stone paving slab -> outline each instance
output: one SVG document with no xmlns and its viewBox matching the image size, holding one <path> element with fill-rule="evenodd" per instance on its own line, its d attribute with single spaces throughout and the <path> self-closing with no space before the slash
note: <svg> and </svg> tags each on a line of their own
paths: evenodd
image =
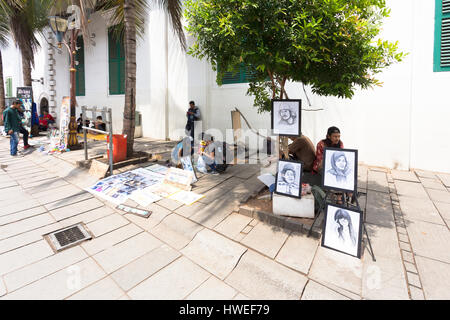
<svg viewBox="0 0 450 320">
<path fill-rule="evenodd" d="M 430 198 L 434 201 L 449 203 L 450 203 L 450 192 L 449 192 L 446 190 L 440 190 L 428 189 L 428 193 Z"/>
<path fill-rule="evenodd" d="M 86 225 L 90 223 L 110 215 L 115 213 L 115 211 L 109 207 L 104 206 L 99 208 L 68 218 L 60 221 L 59 222 L 63 227 L 67 227 L 77 223 L 82 222 L 86 224 Z"/>
<path fill-rule="evenodd" d="M 90 257 L 76 264 L 48 276 L 42 279 L 5 296 L 4 299 L 11 300 L 61 300 L 86 287 L 104 277 L 105 273 L 101 269 Z"/>
<path fill-rule="evenodd" d="M 449 248 L 450 240 L 450 232 L 446 226 L 419 221 L 413 221 L 407 225 L 407 228 L 412 247 L 415 254 L 425 257 L 438 260 L 443 262 L 450 263 L 450 252 Z"/>
<path fill-rule="evenodd" d="M 450 204 L 436 201 L 434 203 L 440 214 L 443 219 L 447 221 L 447 226 L 450 226 Z"/>
<path fill-rule="evenodd" d="M 46 209 L 43 207 L 37 207 L 33 208 L 17 212 L 12 214 L 1 216 L 0 217 L 0 226 L 2 226 L 22 220 L 28 218 L 39 215 L 46 212 Z"/>
<path fill-rule="evenodd" d="M 423 186 L 427 189 L 434 189 L 446 191 L 447 190 L 443 184 L 437 179 L 432 179 L 419 177 L 420 180 Z"/>
<path fill-rule="evenodd" d="M 369 223 L 375 224 L 391 228 L 395 227 L 393 212 L 390 195 L 385 193 L 377 192 L 369 190 L 367 194 L 366 215 L 366 221 Z"/>
<path fill-rule="evenodd" d="M 155 300 L 178 300 L 183 299 L 187 296 L 209 278 L 210 274 L 186 258 L 185 257 L 181 257 L 140 284 L 128 292 L 128 295 L 133 299 L 140 300 L 144 299 Z"/>
<path fill-rule="evenodd" d="M 162 245 L 162 242 L 147 233 L 141 233 L 93 256 L 96 261 L 109 273 L 119 269 L 134 260 Z"/>
<path fill-rule="evenodd" d="M 179 250 L 186 246 L 195 236 L 199 231 L 203 229 L 202 226 L 183 217 L 179 216 L 175 214 L 171 214 L 164 219 L 161 223 L 149 231 L 153 234 L 153 235 L 175 248 Z"/>
<path fill-rule="evenodd" d="M 434 260 L 429 259 L 424 257 L 416 256 L 416 261 L 424 291 L 426 299 L 435 300 L 450 300 L 450 264 L 445 263 Z"/>
<path fill-rule="evenodd" d="M 235 240 L 240 235 L 241 231 L 254 219 L 237 213 L 232 213 L 224 220 L 213 229 L 229 238 Z"/>
<path fill-rule="evenodd" d="M 95 198 L 92 198 L 85 200 L 68 205 L 54 210 L 50 211 L 50 214 L 58 221 L 87 212 L 92 210 L 103 206 L 103 203 Z"/>
<path fill-rule="evenodd" d="M 184 255 L 217 277 L 222 280 L 232 271 L 241 257 L 247 249 L 244 247 L 214 232 L 204 228 L 202 231 L 198 232 L 193 240 L 183 249 L 181 251 Z"/>
<path fill-rule="evenodd" d="M 38 241 L 43 239 L 42 235 L 61 228 L 61 225 L 58 223 L 54 223 L 31 231 L 14 236 L 0 241 L 0 254 L 22 247 Z"/>
<path fill-rule="evenodd" d="M 189 295 L 185 300 L 230 300 L 237 295 L 237 291 L 223 282 L 212 276 L 202 284 Z"/>
<path fill-rule="evenodd" d="M 48 257 L 35 263 L 24 267 L 4 276 L 4 280 L 9 292 L 11 292 L 60 270 L 69 267 L 69 266 L 87 258 L 88 257 L 81 247 L 77 246 L 76 247 L 70 248 Z"/>
<path fill-rule="evenodd" d="M 94 255 L 97 253 L 112 247 L 117 244 L 130 238 L 144 231 L 137 226 L 133 224 L 129 224 L 120 228 L 96 238 L 82 243 L 81 245 L 86 251 L 90 255 Z"/>
<path fill-rule="evenodd" d="M 111 274 L 111 276 L 119 285 L 123 290 L 128 291 L 166 266 L 181 256 L 178 252 L 165 245 L 163 245 L 155 249 L 146 254 L 120 269 Z"/>
<path fill-rule="evenodd" d="M 362 287 L 362 295 L 363 299 L 372 300 L 409 300 L 408 289 L 406 282 L 403 266 L 401 258 L 388 258 L 379 251 L 375 251 L 376 262 L 372 261 L 369 251 L 366 249 L 363 268 Z"/>
<path fill-rule="evenodd" d="M 45 258 L 54 254 L 52 250 L 45 240 L 42 240 L 6 253 L 0 255 L 0 275 L 3 275 L 25 266 L 41 259 Z"/>
<path fill-rule="evenodd" d="M 2 181 L 0 183 L 0 189 L 7 188 L 14 186 L 16 186 L 19 184 L 13 180 L 7 181 L 2 179 Z"/>
<path fill-rule="evenodd" d="M 442 182 L 446 187 L 450 188 L 450 174 L 440 173 L 436 174 L 437 176 Z"/>
<path fill-rule="evenodd" d="M 74 203 L 93 198 L 93 195 L 87 192 L 84 192 L 77 194 L 61 199 L 54 201 L 53 202 L 44 204 L 44 205 L 47 209 L 47 210 L 51 211 L 55 209 L 67 206 Z"/>
<path fill-rule="evenodd" d="M 0 239 L 3 239 L 17 235 L 28 231 L 42 227 L 46 225 L 52 224 L 56 222 L 49 214 L 45 213 L 32 217 L 12 223 L 5 225 L 0 227 Z"/>
<path fill-rule="evenodd" d="M 397 180 L 401 180 L 413 182 L 420 182 L 416 175 L 413 171 L 407 171 L 391 170 L 391 173 L 394 179 Z"/>
<path fill-rule="evenodd" d="M 406 219 L 414 221 L 418 220 L 438 224 L 444 224 L 444 223 L 438 211 L 432 201 L 428 199 L 420 199 L 409 197 L 403 196 L 399 196 L 399 200 L 401 209 Z"/>
<path fill-rule="evenodd" d="M 349 298 L 338 293 L 314 281 L 310 280 L 309 280 L 303 293 L 301 300 L 350 300 Z"/>
<path fill-rule="evenodd" d="M 191 216 L 190 215 L 190 219 L 200 224 L 212 229 L 226 218 L 230 214 L 237 208 L 238 202 L 228 194 L 225 196 L 210 203 L 199 211 Z"/>
<path fill-rule="evenodd" d="M 271 260 L 255 252 L 248 250 L 243 256 L 236 267 L 232 272 L 225 280 L 226 283 L 245 295 L 252 299 L 273 300 L 285 299 L 294 300 L 300 299 L 304 287 L 307 281 L 306 277 Z"/>
<path fill-rule="evenodd" d="M 92 233 L 95 237 L 98 237 L 109 232 L 110 232 L 130 223 L 127 219 L 118 214 L 112 214 L 87 224 L 87 227 Z"/>
<path fill-rule="evenodd" d="M 376 225 L 370 224 L 366 224 L 366 229 L 370 237 L 371 244 L 377 258 L 378 256 L 382 256 L 388 259 L 396 259 L 401 260 L 401 257 L 399 243 L 397 233 L 395 228 L 388 228 Z M 364 260 L 371 260 L 370 254 L 364 257 Z"/>
<path fill-rule="evenodd" d="M 38 199 L 41 204 L 48 204 L 53 202 L 62 200 L 83 193 L 87 193 L 78 188 L 71 185 L 67 185 L 69 186 L 65 186 L 54 189 L 50 194 L 48 191 L 39 192 L 34 194 L 33 195 L 34 198 Z"/>
<path fill-rule="evenodd" d="M 163 207 L 169 209 L 167 210 L 173 211 L 177 209 L 182 206 L 183 206 L 183 204 L 177 201 L 171 199 L 165 198 L 157 202 L 157 204 Z"/>
<path fill-rule="evenodd" d="M 396 189 L 398 195 L 401 196 L 401 195 L 415 198 L 424 199 L 429 199 L 428 195 L 424 188 L 423 188 L 422 184 L 418 183 L 404 181 L 398 180 L 394 180 Z"/>
<path fill-rule="evenodd" d="M 306 275 L 308 273 L 318 247 L 318 243 L 317 239 L 309 238 L 304 234 L 295 233 L 291 233 L 283 246 L 277 256 L 275 260 L 291 268 L 301 272 Z"/>
<path fill-rule="evenodd" d="M 145 218 L 131 214 L 125 213 L 123 215 L 125 218 L 134 223 L 143 229 L 148 231 L 155 227 L 156 226 L 161 223 L 162 220 L 166 217 L 171 214 L 170 211 L 162 207 L 158 206 L 153 208 L 150 217 L 146 218 Z"/>
<path fill-rule="evenodd" d="M 63 186 L 69 185 L 67 181 L 63 179 L 59 178 L 55 178 L 46 180 L 36 182 L 31 185 L 27 185 L 26 190 L 26 191 L 32 195 L 36 193 L 41 193 L 39 192 L 46 191 L 51 192 L 56 188 Z"/>
<path fill-rule="evenodd" d="M 386 174 L 385 172 L 382 172 L 370 170 L 368 172 L 368 180 L 367 189 L 382 192 L 389 193 L 389 189 Z"/>
<path fill-rule="evenodd" d="M 124 293 L 111 278 L 107 277 L 97 282 L 82 290 L 67 298 L 67 300 L 114 300 L 119 298 L 124 295 Z"/>
<path fill-rule="evenodd" d="M 176 213 L 187 218 L 188 218 L 205 207 L 206 205 L 202 203 L 198 202 L 196 202 L 189 206 L 185 205 L 184 205 L 179 208 L 175 210 L 175 214 Z"/>
<path fill-rule="evenodd" d="M 319 282 L 330 283 L 358 295 L 361 293 L 362 287 L 362 261 L 357 258 L 329 249 L 323 247 L 319 247 L 309 273 L 308 277 Z M 331 269 L 330 266 L 334 266 Z"/>
<path fill-rule="evenodd" d="M 436 176 L 433 172 L 418 170 L 414 170 L 414 171 L 419 178 L 426 178 L 433 179 L 437 179 L 437 174 Z"/>
<path fill-rule="evenodd" d="M 2 280 L 0 278 L 0 297 L 1 297 L 7 293 L 6 288 Z"/>
<path fill-rule="evenodd" d="M 29 198 L 29 199 L 17 202 L 18 201 L 14 201 L 8 205 L 7 205 L 2 201 L 0 201 L 1 210 L 0 212 L 0 216 L 8 215 L 11 214 L 16 213 L 20 213 L 21 211 L 29 209 L 40 206 L 40 205 L 35 199 Z"/>
<path fill-rule="evenodd" d="M 270 225 L 263 223 L 259 223 L 244 237 L 241 243 L 254 249 L 272 258 L 276 258 L 275 257 L 285 242 L 289 235 L 290 231 Z"/>
</svg>

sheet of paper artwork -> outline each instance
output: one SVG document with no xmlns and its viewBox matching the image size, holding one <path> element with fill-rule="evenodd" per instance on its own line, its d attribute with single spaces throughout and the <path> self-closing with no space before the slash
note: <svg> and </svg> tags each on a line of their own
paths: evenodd
<svg viewBox="0 0 450 320">
<path fill-rule="evenodd" d="M 169 169 L 168 167 L 157 164 L 156 164 L 143 168 L 146 170 L 147 170 L 164 175 L 166 174 Z"/>
<path fill-rule="evenodd" d="M 181 191 L 181 189 L 169 184 L 162 183 L 160 184 L 154 185 L 148 188 L 146 188 L 146 192 L 150 192 L 162 198 L 166 198 L 177 192 Z"/>
<path fill-rule="evenodd" d="M 269 187 L 275 183 L 275 178 L 272 174 L 268 173 L 261 175 L 257 177 L 257 178 L 267 186 Z"/>
<path fill-rule="evenodd" d="M 166 174 L 163 182 L 166 184 L 170 184 L 175 186 L 183 190 L 190 190 L 190 186 L 193 179 L 194 175 L 193 171 L 189 171 L 171 167 Z"/>
<path fill-rule="evenodd" d="M 169 199 L 177 201 L 189 206 L 190 205 L 194 203 L 200 199 L 204 197 L 204 195 L 195 193 L 194 192 L 186 191 L 182 190 L 170 196 Z"/>
<path fill-rule="evenodd" d="M 182 157 L 180 160 L 183 166 L 183 169 L 189 171 L 193 172 L 193 178 L 191 183 L 194 183 L 198 181 L 198 180 L 195 173 L 192 163 L 191 156 L 185 156 L 187 157 Z"/>
<path fill-rule="evenodd" d="M 126 201 L 132 194 L 138 190 L 144 189 L 161 183 L 163 177 L 147 170 L 140 168 L 134 170 L 111 176 L 99 181 L 93 186 L 85 189 L 97 196 L 98 196 L 116 204 L 120 204 Z"/>
<path fill-rule="evenodd" d="M 130 199 L 134 201 L 140 205 L 144 207 L 146 207 L 153 203 L 162 199 L 161 197 L 147 190 L 149 189 L 147 188 L 139 190 L 138 190 L 132 193 L 130 197 Z"/>
</svg>

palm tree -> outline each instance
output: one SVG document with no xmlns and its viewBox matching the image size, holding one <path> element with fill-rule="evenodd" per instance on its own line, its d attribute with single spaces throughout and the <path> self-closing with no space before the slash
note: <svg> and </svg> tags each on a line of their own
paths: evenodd
<svg viewBox="0 0 450 320">
<path fill-rule="evenodd" d="M 136 98 L 136 35 L 143 35 L 145 26 L 145 19 L 148 13 L 148 1 L 144 0 L 107 0 L 103 1 L 99 1 L 98 8 L 101 10 L 113 10 L 113 21 L 117 23 L 115 29 L 115 33 L 119 36 L 124 35 L 125 57 L 125 99 L 123 129 L 123 134 L 127 134 L 127 157 L 132 157 L 133 153 L 135 122 Z M 186 45 L 182 22 L 182 5 L 180 0 L 155 0 L 155 2 L 163 8 L 169 16 L 171 24 L 184 50 Z"/>
<path fill-rule="evenodd" d="M 34 66 L 34 55 L 40 46 L 39 42 L 36 36 L 37 32 L 41 32 L 48 24 L 48 10 L 54 1 L 46 0 L 0 0 L 0 7 L 7 17 L 10 32 L 15 43 L 21 52 L 23 80 L 25 86 L 31 86 L 32 84 L 31 71 Z"/>
<path fill-rule="evenodd" d="M 3 8 L 0 7 L 0 47 L 6 47 L 8 43 L 8 35 L 9 33 L 7 16 L 6 16 L 4 10 L 3 12 Z M 2 116 L 3 112 L 6 107 L 5 98 L 5 92 L 4 83 L 3 70 L 2 53 L 0 48 L 0 125 L 3 125 L 3 121 Z"/>
</svg>

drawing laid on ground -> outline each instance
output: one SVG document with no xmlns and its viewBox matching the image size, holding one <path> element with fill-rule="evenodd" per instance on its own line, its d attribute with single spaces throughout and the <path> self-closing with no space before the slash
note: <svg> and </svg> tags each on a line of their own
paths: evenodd
<svg viewBox="0 0 450 320">
<path fill-rule="evenodd" d="M 293 197 L 301 198 L 301 183 L 302 167 L 302 163 L 297 161 L 279 160 L 278 165 L 278 169 L 276 179 L 276 184 L 275 193 Z"/>
<path fill-rule="evenodd" d="M 324 220 L 325 221 L 322 233 L 322 246 L 338 251 L 360 258 L 361 254 L 360 246 L 362 233 L 362 211 L 342 207 L 337 205 L 327 204 Z"/>
<path fill-rule="evenodd" d="M 327 189 L 349 191 L 355 191 L 357 188 L 357 150 L 332 148 L 325 148 L 324 151 L 323 182 L 323 187 Z"/>
<path fill-rule="evenodd" d="M 272 129 L 274 134 L 285 136 L 296 136 L 300 135 L 301 131 L 301 100 L 272 100 L 272 110 L 271 115 Z"/>
</svg>

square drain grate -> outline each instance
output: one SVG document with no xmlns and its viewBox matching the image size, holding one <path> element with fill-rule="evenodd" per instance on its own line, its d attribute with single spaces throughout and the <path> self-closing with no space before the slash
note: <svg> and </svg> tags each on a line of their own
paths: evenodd
<svg viewBox="0 0 450 320">
<path fill-rule="evenodd" d="M 52 232 L 43 236 L 47 241 L 55 252 L 58 252 L 76 245 L 84 241 L 92 239 L 92 235 L 88 230 L 83 223 L 80 223 Z"/>
</svg>

